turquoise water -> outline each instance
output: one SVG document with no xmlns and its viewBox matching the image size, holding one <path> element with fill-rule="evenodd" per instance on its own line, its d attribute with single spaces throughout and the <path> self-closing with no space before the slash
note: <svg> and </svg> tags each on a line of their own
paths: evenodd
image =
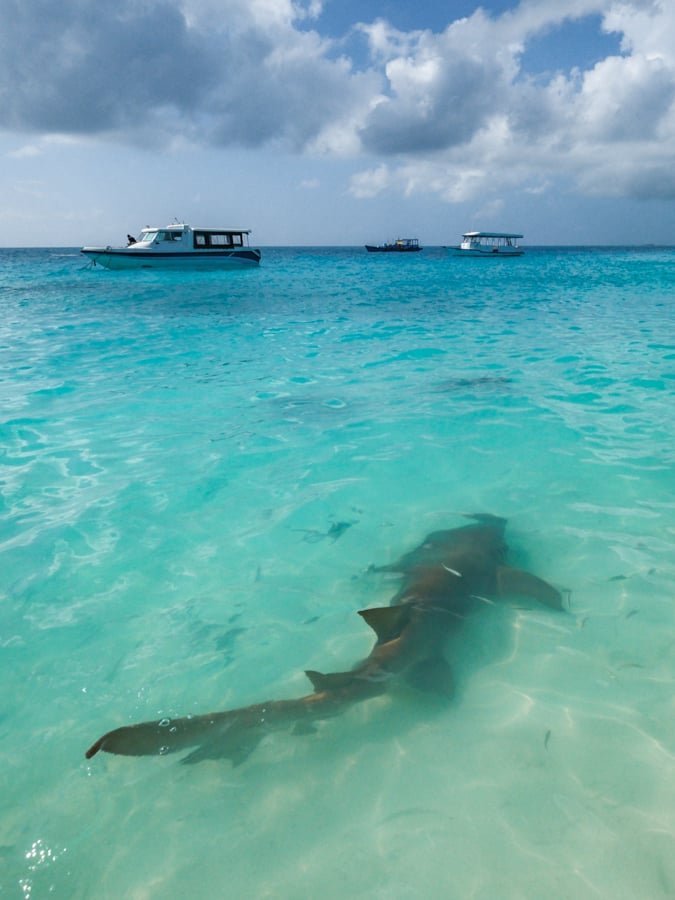
<svg viewBox="0 0 675 900">
<path fill-rule="evenodd" d="M 74 250 L 0 250 L 0 548 L 0 646 L 3 690 L 0 705 L 0 896 L 15 898 L 481 898 L 661 898 L 675 895 L 675 554 L 675 250 L 653 249 L 537 249 L 515 260 L 459 260 L 436 248 L 411 257 L 370 256 L 360 249 L 268 249 L 258 270 L 224 274 L 113 273 L 87 267 Z M 461 514 L 475 510 L 507 516 L 511 559 L 572 593 L 565 614 L 517 600 L 484 606 L 448 644 L 458 692 L 442 705 L 400 686 L 321 725 L 316 735 L 272 734 L 240 768 L 219 760 L 183 767 L 177 758 L 83 757 L 102 732 L 135 721 L 214 710 L 307 693 L 304 669 L 345 670 L 369 651 L 372 637 L 356 610 L 388 603 L 397 579 L 366 571 L 416 547 L 429 531 L 462 524 Z"/>
</svg>

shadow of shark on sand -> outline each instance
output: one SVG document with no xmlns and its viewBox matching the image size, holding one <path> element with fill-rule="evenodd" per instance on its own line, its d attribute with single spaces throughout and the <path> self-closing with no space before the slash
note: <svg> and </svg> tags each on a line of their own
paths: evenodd
<svg viewBox="0 0 675 900">
<path fill-rule="evenodd" d="M 100 751 L 127 756 L 163 755 L 190 750 L 181 762 L 189 763 L 226 758 L 236 765 L 244 761 L 265 735 L 277 730 L 291 730 L 295 735 L 315 732 L 316 723 L 340 714 L 346 707 L 386 693 L 400 678 L 418 692 L 442 698 L 453 696 L 456 683 L 445 653 L 449 639 L 456 636 L 464 620 L 501 597 L 529 597 L 552 609 L 563 610 L 562 593 L 535 575 L 506 565 L 505 519 L 486 514 L 471 514 L 472 524 L 430 533 L 419 546 L 391 564 L 370 569 L 374 572 L 391 572 L 401 575 L 401 585 L 388 606 L 358 611 L 377 637 L 369 655 L 349 670 L 331 673 L 305 671 L 314 691 L 297 699 L 266 701 L 241 708 L 124 726 L 105 733 L 85 753 L 88 760 Z M 436 703 L 430 703 L 428 711 L 438 708 Z"/>
</svg>

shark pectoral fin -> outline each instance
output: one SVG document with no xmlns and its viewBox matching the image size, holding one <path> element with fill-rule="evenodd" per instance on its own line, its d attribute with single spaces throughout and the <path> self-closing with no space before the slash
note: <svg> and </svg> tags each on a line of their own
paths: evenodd
<svg viewBox="0 0 675 900">
<path fill-rule="evenodd" d="M 551 585 L 539 577 L 525 571 L 508 567 L 500 566 L 497 570 L 497 586 L 499 595 L 516 595 L 530 597 L 551 608 L 563 610 L 563 598 L 561 593 Z"/>
<path fill-rule="evenodd" d="M 410 619 L 410 604 L 402 604 L 397 606 L 382 607 L 359 610 L 359 614 L 375 632 L 379 643 L 385 643 L 398 636 Z"/>
<path fill-rule="evenodd" d="M 295 736 L 303 736 L 317 733 L 317 729 L 314 723 L 307 721 L 297 721 L 291 730 L 291 734 Z"/>
<path fill-rule="evenodd" d="M 180 764 L 191 765 L 208 760 L 216 760 L 229 759 L 235 768 L 243 763 L 258 745 L 263 735 L 258 731 L 247 731 L 225 736 L 225 741 L 210 741 L 200 746 L 180 760 Z"/>
<path fill-rule="evenodd" d="M 407 682 L 416 689 L 428 693 L 434 693 L 448 697 L 452 696 L 454 689 L 454 681 L 451 668 L 443 656 L 434 656 L 416 663 L 407 672 L 405 677 Z"/>
<path fill-rule="evenodd" d="M 354 679 L 354 675 L 352 671 L 345 672 L 324 674 L 314 670 L 306 670 L 305 673 L 314 687 L 315 692 L 319 693 L 335 691 L 345 687 L 353 683 Z"/>
</svg>

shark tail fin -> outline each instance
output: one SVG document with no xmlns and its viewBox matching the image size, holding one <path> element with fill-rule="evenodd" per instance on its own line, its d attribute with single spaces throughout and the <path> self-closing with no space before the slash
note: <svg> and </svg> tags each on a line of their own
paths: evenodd
<svg viewBox="0 0 675 900">
<path fill-rule="evenodd" d="M 385 643 L 397 637 L 409 621 L 411 609 L 409 604 L 402 604 L 397 606 L 381 607 L 360 610 L 359 614 L 375 632 L 379 643 Z"/>
<path fill-rule="evenodd" d="M 238 745 L 242 743 L 241 735 L 248 730 L 240 717 L 242 711 L 234 710 L 201 715 L 150 721 L 118 728 L 103 735 L 84 753 L 88 760 L 100 751 L 125 756 L 148 756 L 175 753 L 193 747 L 205 748 L 201 758 L 215 758 L 215 747 L 225 748 L 218 755 L 233 758 L 230 750 L 234 747 L 234 757 L 238 754 Z M 195 751 L 195 759 L 190 761 L 198 761 L 202 749 Z"/>
<path fill-rule="evenodd" d="M 121 727 L 107 733 L 97 740 L 84 754 L 88 760 L 100 751 L 126 756 L 161 755 L 181 749 L 185 744 L 175 741 L 168 728 L 162 728 L 157 721 Z"/>
<path fill-rule="evenodd" d="M 104 741 L 104 737 L 100 737 L 94 744 L 89 747 L 85 753 L 85 758 L 90 759 L 99 752 L 102 748 Z"/>
<path fill-rule="evenodd" d="M 516 595 L 529 597 L 551 608 L 560 610 L 564 610 L 562 594 L 545 580 L 525 571 L 504 566 L 500 566 L 497 570 L 497 590 L 500 595 Z"/>
</svg>

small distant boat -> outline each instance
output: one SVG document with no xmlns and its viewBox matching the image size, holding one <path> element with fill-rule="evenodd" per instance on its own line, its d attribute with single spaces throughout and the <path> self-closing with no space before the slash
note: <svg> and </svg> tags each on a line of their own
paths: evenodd
<svg viewBox="0 0 675 900">
<path fill-rule="evenodd" d="M 510 257 L 522 255 L 524 252 L 517 243 L 523 236 L 523 234 L 495 232 L 472 231 L 462 235 L 462 241 L 459 246 L 451 248 L 457 255 L 477 257 Z"/>
<path fill-rule="evenodd" d="M 365 245 L 367 252 L 418 252 L 423 249 L 419 244 L 419 239 L 406 239 L 399 238 L 392 243 L 385 243 L 381 245 Z"/>
<path fill-rule="evenodd" d="M 260 264 L 261 250 L 247 246 L 250 230 L 238 228 L 195 228 L 183 223 L 175 223 L 168 226 L 143 228 L 138 238 L 128 234 L 126 247 L 101 247 L 85 246 L 80 251 L 94 263 L 112 269 L 162 268 L 183 269 L 221 269 L 246 267 Z"/>
</svg>

